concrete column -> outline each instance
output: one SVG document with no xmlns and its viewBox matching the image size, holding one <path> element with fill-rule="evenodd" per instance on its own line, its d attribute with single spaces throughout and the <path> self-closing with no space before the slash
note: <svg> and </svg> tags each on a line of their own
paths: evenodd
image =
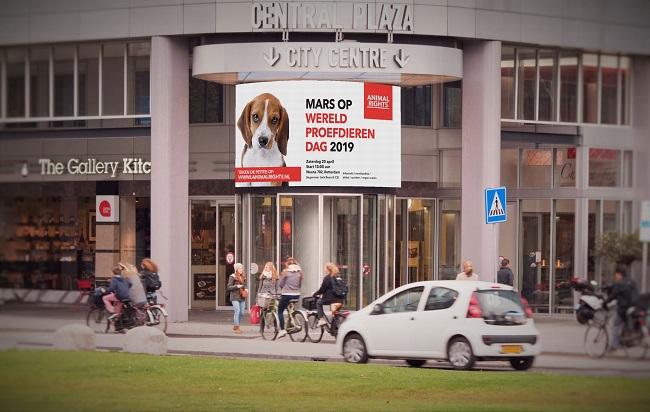
<svg viewBox="0 0 650 412">
<path fill-rule="evenodd" d="M 171 322 L 188 321 L 189 235 L 188 213 L 189 133 L 188 104 L 189 86 L 188 75 L 189 61 L 187 40 L 182 38 L 153 37 L 151 49 L 151 156 L 152 162 L 151 185 L 151 241 L 152 257 L 158 264 L 162 285 L 162 293 L 169 299 L 167 303 Z"/>
<path fill-rule="evenodd" d="M 481 280 L 495 281 L 498 262 L 498 225 L 489 225 L 485 224 L 484 199 L 484 188 L 500 186 L 500 155 L 501 143 L 500 134 L 501 130 L 500 119 L 500 75 L 501 43 L 497 41 L 466 41 L 464 45 L 463 56 L 462 117 L 462 178 L 461 237 L 461 260 L 471 259 L 474 263 L 474 271 L 479 274 Z M 509 220 L 517 217 L 508 215 Z"/>
<path fill-rule="evenodd" d="M 139 263 L 136 259 L 136 197 L 127 196 L 120 196 L 120 257 L 121 261 L 131 263 L 137 266 Z"/>
</svg>

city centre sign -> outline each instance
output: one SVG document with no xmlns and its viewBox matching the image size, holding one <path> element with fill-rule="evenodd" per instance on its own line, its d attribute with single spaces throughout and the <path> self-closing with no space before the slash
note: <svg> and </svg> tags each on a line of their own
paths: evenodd
<svg viewBox="0 0 650 412">
<path fill-rule="evenodd" d="M 251 12 L 251 22 L 253 31 L 288 30 L 314 30 L 329 31 L 333 30 L 411 32 L 413 31 L 413 4 L 407 3 L 381 3 L 369 2 L 365 3 L 323 2 L 253 2 Z"/>
<path fill-rule="evenodd" d="M 92 158 L 84 159 L 72 158 L 65 162 L 60 162 L 45 158 L 41 158 L 38 163 L 41 167 L 40 174 L 47 176 L 59 176 L 65 173 L 72 175 L 109 175 L 114 179 L 119 173 L 124 174 L 151 174 L 151 162 L 143 160 L 142 158 L 124 158 L 120 161 L 102 161 Z"/>
</svg>

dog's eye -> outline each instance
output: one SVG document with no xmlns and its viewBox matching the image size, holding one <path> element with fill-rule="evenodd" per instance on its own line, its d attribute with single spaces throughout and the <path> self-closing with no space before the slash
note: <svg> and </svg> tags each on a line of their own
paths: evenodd
<svg viewBox="0 0 650 412">
<path fill-rule="evenodd" d="M 253 114 L 252 118 L 255 123 L 259 122 L 259 118 L 257 114 Z"/>
<path fill-rule="evenodd" d="M 279 119 L 277 117 L 273 117 L 271 121 L 271 123 L 275 125 L 276 124 L 277 124 Z"/>
</svg>

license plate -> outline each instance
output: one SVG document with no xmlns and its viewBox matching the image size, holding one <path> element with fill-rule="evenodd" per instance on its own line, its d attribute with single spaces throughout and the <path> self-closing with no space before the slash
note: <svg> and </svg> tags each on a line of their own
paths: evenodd
<svg viewBox="0 0 650 412">
<path fill-rule="evenodd" d="M 501 345 L 501 353 L 508 354 L 518 354 L 522 352 L 523 352 L 523 347 L 520 345 Z"/>
</svg>

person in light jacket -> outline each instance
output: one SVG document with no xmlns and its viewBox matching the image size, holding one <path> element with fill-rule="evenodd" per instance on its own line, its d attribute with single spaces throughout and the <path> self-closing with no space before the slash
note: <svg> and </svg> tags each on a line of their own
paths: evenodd
<svg viewBox="0 0 650 412">
<path fill-rule="evenodd" d="M 241 318 L 245 308 L 246 299 L 242 297 L 242 292 L 245 288 L 246 281 L 246 277 L 244 273 L 244 266 L 240 263 L 234 263 L 234 273 L 229 276 L 227 287 L 227 291 L 229 291 L 230 296 L 230 300 L 234 310 L 234 322 L 233 329 L 234 333 L 241 334 L 242 332 L 240 328 Z"/>
<path fill-rule="evenodd" d="M 278 314 L 280 326 L 279 338 L 286 336 L 284 317 L 284 310 L 286 310 L 291 300 L 299 299 L 301 292 L 301 284 L 303 277 L 303 272 L 296 259 L 290 256 L 286 261 L 286 266 L 281 275 L 278 286 L 281 290 L 281 296 L 278 308 Z"/>
<path fill-rule="evenodd" d="M 147 302 L 145 290 L 139 274 L 136 267 L 132 265 L 128 264 L 119 263 L 118 265 L 122 268 L 122 272 L 124 275 L 126 280 L 129 285 L 129 298 L 134 306 L 144 306 Z"/>
</svg>

